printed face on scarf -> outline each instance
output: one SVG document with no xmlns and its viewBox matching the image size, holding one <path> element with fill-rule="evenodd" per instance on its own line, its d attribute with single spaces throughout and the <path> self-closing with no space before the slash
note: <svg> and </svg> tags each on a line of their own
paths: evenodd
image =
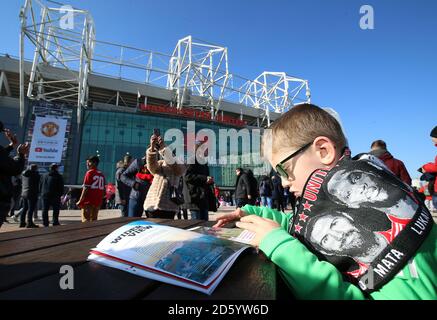
<svg viewBox="0 0 437 320">
<path fill-rule="evenodd" d="M 328 183 L 328 193 L 332 195 L 343 204 L 351 208 L 358 208 L 362 205 L 380 203 L 389 200 L 389 190 L 391 186 L 389 183 L 377 183 L 376 177 L 371 173 L 360 170 L 355 170 L 348 172 L 345 170 L 340 170 L 334 174 Z"/>
<path fill-rule="evenodd" d="M 314 217 L 315 221 L 309 225 L 309 240 L 313 246 L 321 252 L 327 255 L 336 255 L 365 258 L 373 248 L 380 246 L 375 234 L 355 222 L 352 217 L 345 213 L 337 212 L 331 213 Z"/>
</svg>

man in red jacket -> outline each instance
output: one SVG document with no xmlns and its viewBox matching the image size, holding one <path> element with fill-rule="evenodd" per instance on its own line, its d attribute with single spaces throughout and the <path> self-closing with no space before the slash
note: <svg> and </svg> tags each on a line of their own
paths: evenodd
<svg viewBox="0 0 437 320">
<path fill-rule="evenodd" d="M 377 157 L 385 163 L 385 164 L 394 174 L 396 176 L 408 185 L 411 185 L 411 178 L 403 162 L 393 157 L 390 152 L 387 151 L 386 143 L 382 140 L 375 140 L 371 145 L 371 154 Z"/>
<path fill-rule="evenodd" d="M 432 173 L 437 175 L 437 155 L 433 164 L 432 162 L 425 164 L 422 168 L 422 170 L 425 174 L 425 172 Z M 435 181 L 434 186 L 434 194 L 432 195 L 434 210 L 437 210 L 437 184 Z M 430 135 L 433 142 L 436 147 L 437 147 L 437 126 L 431 131 Z"/>
</svg>

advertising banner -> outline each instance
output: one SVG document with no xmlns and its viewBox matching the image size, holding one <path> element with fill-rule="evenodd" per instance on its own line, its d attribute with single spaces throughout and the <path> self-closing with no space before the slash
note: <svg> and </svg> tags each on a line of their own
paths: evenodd
<svg viewBox="0 0 437 320">
<path fill-rule="evenodd" d="M 65 134 L 67 125 L 67 119 L 63 119 L 52 117 L 36 117 L 34 125 L 29 158 L 29 162 L 56 163 L 60 163 L 62 156 L 65 138 Z"/>
</svg>

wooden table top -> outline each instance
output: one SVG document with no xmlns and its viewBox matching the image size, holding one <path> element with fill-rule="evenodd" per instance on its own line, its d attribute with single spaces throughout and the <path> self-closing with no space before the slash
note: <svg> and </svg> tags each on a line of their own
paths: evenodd
<svg viewBox="0 0 437 320">
<path fill-rule="evenodd" d="M 34 229 L 0 234 L 0 300 L 31 299 L 70 299 L 85 300 L 96 299 L 103 300 L 114 299 L 129 300 L 133 299 L 162 300 L 274 300 L 277 296 L 278 275 L 274 264 L 267 260 L 263 254 L 259 254 L 252 250 L 247 250 L 239 257 L 211 296 L 196 291 L 162 283 L 87 261 L 89 250 L 97 245 L 103 238 L 116 229 L 140 218 L 118 218 L 88 223 L 80 223 L 55 227 Z M 201 225 L 210 226 L 214 223 L 197 220 L 181 220 L 147 219 L 154 222 L 185 229 Z M 74 267 L 74 289 L 62 290 L 60 286 L 61 274 L 60 269 L 64 264 Z"/>
</svg>

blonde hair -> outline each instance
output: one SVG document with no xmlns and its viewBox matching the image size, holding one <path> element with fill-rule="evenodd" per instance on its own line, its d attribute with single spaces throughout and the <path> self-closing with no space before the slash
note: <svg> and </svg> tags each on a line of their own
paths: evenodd
<svg viewBox="0 0 437 320">
<path fill-rule="evenodd" d="M 332 115 L 317 106 L 310 104 L 302 104 L 294 107 L 284 114 L 270 126 L 271 134 L 265 137 L 271 141 L 272 152 L 275 153 L 282 149 L 287 148 L 297 149 L 313 141 L 320 136 L 328 137 L 335 145 L 339 154 L 347 144 L 346 139 L 339 123 Z M 264 144 L 268 143 L 266 140 Z"/>
</svg>

